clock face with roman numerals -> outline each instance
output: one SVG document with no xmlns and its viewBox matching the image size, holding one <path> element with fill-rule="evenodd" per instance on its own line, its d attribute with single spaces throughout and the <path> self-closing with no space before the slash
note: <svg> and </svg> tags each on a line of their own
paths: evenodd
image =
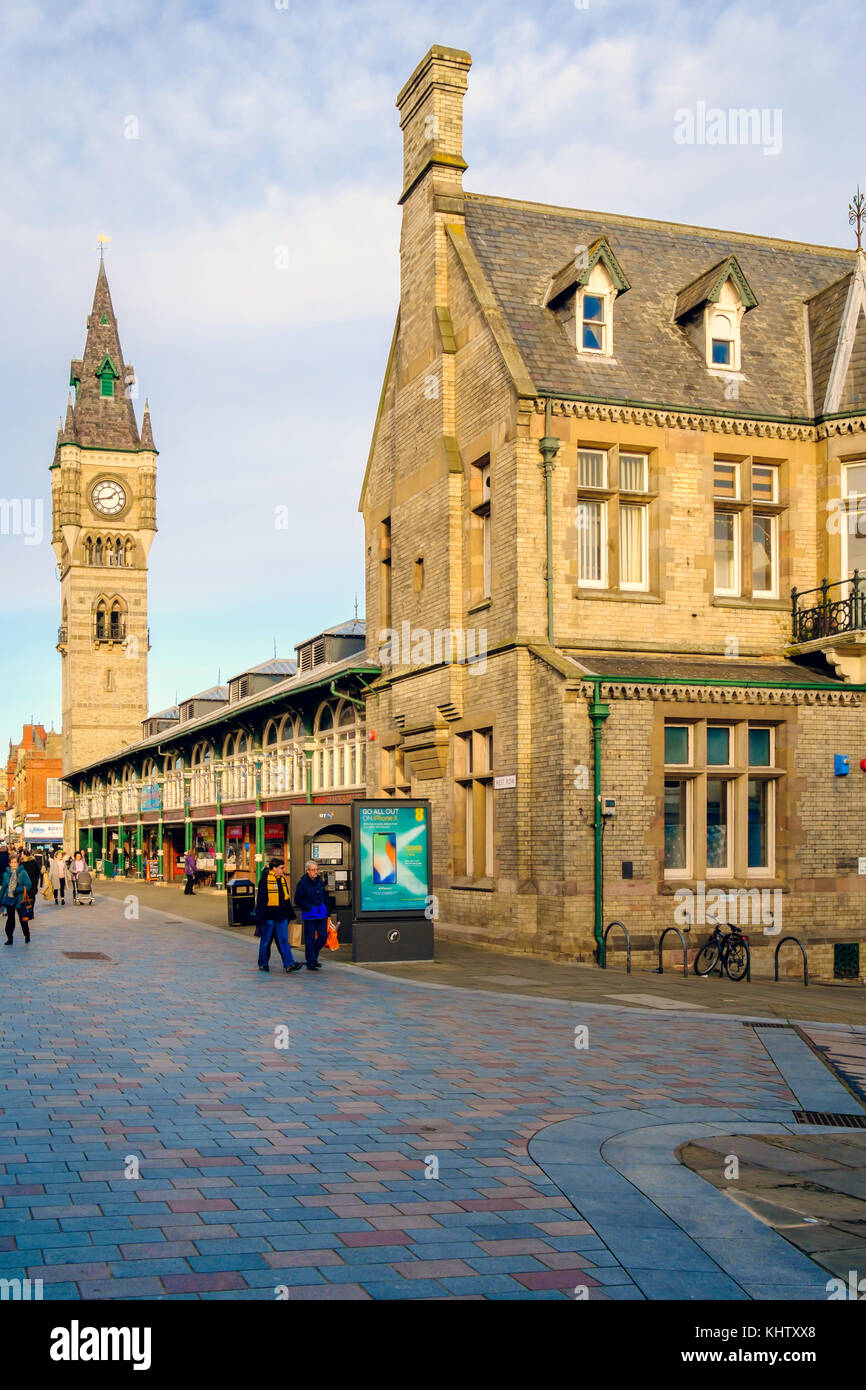
<svg viewBox="0 0 866 1390">
<path fill-rule="evenodd" d="M 124 509 L 127 500 L 125 491 L 119 483 L 113 480 L 103 480 L 95 485 L 91 494 L 92 503 L 95 509 L 105 515 L 116 515 Z"/>
</svg>

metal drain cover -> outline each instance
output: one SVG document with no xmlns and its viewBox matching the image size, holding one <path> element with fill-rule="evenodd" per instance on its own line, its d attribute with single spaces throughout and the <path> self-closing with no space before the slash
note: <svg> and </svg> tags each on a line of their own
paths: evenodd
<svg viewBox="0 0 866 1390">
<path fill-rule="evenodd" d="M 795 1110 L 793 1114 L 797 1123 L 804 1124 L 846 1128 L 866 1129 L 866 1114 L 856 1114 Z"/>
<path fill-rule="evenodd" d="M 109 961 L 111 958 L 103 953 L 97 952 L 75 952 L 65 951 L 61 953 L 69 959 L 82 960 L 102 960 Z"/>
</svg>

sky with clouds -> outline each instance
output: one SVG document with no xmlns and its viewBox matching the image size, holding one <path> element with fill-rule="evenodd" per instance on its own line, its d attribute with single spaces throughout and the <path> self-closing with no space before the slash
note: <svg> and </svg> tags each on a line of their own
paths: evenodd
<svg viewBox="0 0 866 1390">
<path fill-rule="evenodd" d="M 509 0 L 421 0 L 128 0 L 110 7 L 101 0 L 1 0 L 0 199 L 0 498 L 43 501 L 46 535 L 41 544 L 0 532 L 0 597 L 7 676 L 0 689 L 0 738 L 16 738 L 31 716 L 60 728 L 60 659 L 55 649 L 59 602 L 50 534 L 50 473 L 58 416 L 65 410 L 69 360 L 81 354 L 97 268 L 96 236 L 112 237 L 106 259 L 125 359 L 136 367 L 141 404 L 149 396 L 158 460 L 158 533 L 150 557 L 150 707 L 154 710 L 277 653 L 291 656 L 296 642 L 363 609 L 363 535 L 357 504 L 397 301 L 401 143 L 394 97 L 431 42 L 466 49 L 474 56 L 464 114 L 465 186 L 471 191 L 848 246 L 847 204 L 858 180 L 866 185 L 862 147 L 864 30 L 862 0 L 717 0 L 565 0 L 531 5 Z M 781 149 L 677 143 L 675 112 L 708 107 L 756 107 L 781 112 Z M 274 529 L 275 507 L 289 507 L 289 530 Z"/>
</svg>

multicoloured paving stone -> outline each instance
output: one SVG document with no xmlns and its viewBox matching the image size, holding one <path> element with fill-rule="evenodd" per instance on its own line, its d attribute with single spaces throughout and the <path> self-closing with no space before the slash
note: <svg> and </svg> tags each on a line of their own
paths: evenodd
<svg viewBox="0 0 866 1390">
<path fill-rule="evenodd" d="M 92 911 L 40 909 L 29 948 L 17 942 L 0 960 L 0 1277 L 43 1279 L 45 1297 L 112 1298 L 449 1298 L 528 1299 L 665 1297 L 641 1286 L 582 1212 L 579 1180 L 557 1181 L 555 1140 L 542 1165 L 530 1156 L 529 1142 L 548 1127 L 570 1120 L 604 1132 L 721 1116 L 788 1115 L 796 1101 L 752 1029 L 723 1018 L 665 1015 L 416 986 L 326 964 L 318 975 L 257 972 L 253 944 L 143 908 L 139 920 L 126 920 L 121 902 L 102 899 Z M 697 1298 L 707 1276 L 702 1266 L 690 1276 Z M 72 959 L 65 952 L 102 952 L 108 959 Z M 565 1157 L 580 1165 L 583 1139 Z"/>
</svg>

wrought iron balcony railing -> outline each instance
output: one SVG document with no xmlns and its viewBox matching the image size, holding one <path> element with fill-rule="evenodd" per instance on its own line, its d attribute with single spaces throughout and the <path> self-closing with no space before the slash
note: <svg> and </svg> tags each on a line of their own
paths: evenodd
<svg viewBox="0 0 866 1390">
<path fill-rule="evenodd" d="M 866 582 L 856 569 L 851 578 L 831 583 L 825 579 L 818 588 L 804 591 L 792 588 L 792 640 L 796 645 L 866 629 Z"/>
</svg>

